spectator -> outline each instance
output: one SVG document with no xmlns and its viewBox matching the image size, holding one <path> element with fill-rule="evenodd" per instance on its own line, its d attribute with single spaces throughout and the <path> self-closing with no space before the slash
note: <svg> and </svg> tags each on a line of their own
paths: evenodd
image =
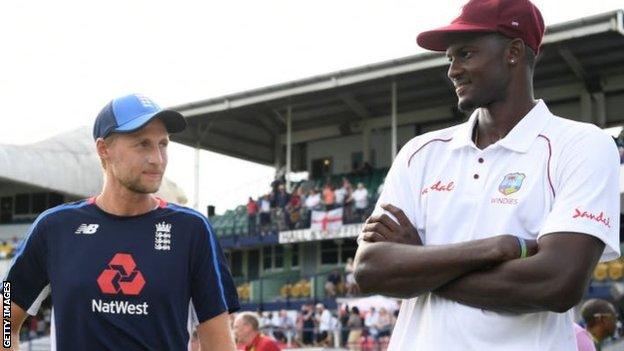
<svg viewBox="0 0 624 351">
<path fill-rule="evenodd" d="M 275 327 L 274 334 L 275 338 L 282 343 L 290 344 L 294 333 L 295 325 L 293 320 L 288 315 L 287 310 L 280 310 L 274 323 Z"/>
<path fill-rule="evenodd" d="M 287 212 L 286 221 L 288 229 L 298 228 L 300 225 L 301 206 L 302 202 L 301 195 L 302 191 L 300 187 L 297 187 L 291 196 L 289 201 L 286 207 L 286 214 Z"/>
<path fill-rule="evenodd" d="M 284 209 L 288 203 L 290 196 L 287 192 L 284 185 L 280 184 L 278 187 L 277 191 L 275 194 L 275 207 L 279 208 L 280 209 Z"/>
<path fill-rule="evenodd" d="M 235 320 L 233 326 L 234 331 L 237 342 L 243 345 L 246 351 L 250 350 L 257 351 L 279 351 L 280 349 L 275 340 L 272 339 L 260 333 L 258 317 L 254 314 L 249 312 L 243 312 L 238 315 Z"/>
<path fill-rule="evenodd" d="M 379 317 L 379 313 L 376 311 L 374 307 L 370 307 L 370 309 L 367 315 L 366 315 L 364 324 L 367 329 L 369 335 L 376 341 L 378 341 L 378 336 L 379 332 L 377 328 L 378 324 Z"/>
<path fill-rule="evenodd" d="M 270 227 L 271 221 L 271 208 L 269 199 L 267 195 L 265 195 L 259 200 L 260 206 L 260 223 L 262 234 L 266 233 Z"/>
<path fill-rule="evenodd" d="M 379 312 L 379 315 L 377 320 L 376 327 L 378 331 L 378 338 L 379 342 L 383 345 L 387 345 L 389 341 L 391 335 L 392 327 L 394 323 L 394 319 L 392 314 L 390 314 L 386 308 L 382 307 Z"/>
<path fill-rule="evenodd" d="M 250 196 L 247 204 L 248 224 L 248 231 L 249 235 L 256 235 L 256 226 L 258 210 L 258 205 Z"/>
<path fill-rule="evenodd" d="M 362 320 L 360 314 L 360 312 L 358 308 L 354 306 L 351 310 L 347 324 L 347 328 L 349 329 L 349 335 L 347 341 L 347 347 L 351 350 L 359 350 L 359 344 L 362 333 Z"/>
<path fill-rule="evenodd" d="M 363 183 L 357 183 L 357 189 L 352 193 L 351 198 L 354 202 L 355 206 L 355 211 L 356 217 L 358 221 L 364 222 L 366 215 L 366 210 L 368 206 L 368 192 Z"/>
<path fill-rule="evenodd" d="M 308 197 L 306 199 L 305 204 L 306 208 L 310 211 L 320 209 L 321 202 L 321 198 L 319 193 L 318 193 L 316 189 L 310 189 Z"/>
<path fill-rule="evenodd" d="M 603 342 L 608 336 L 613 336 L 616 330 L 617 312 L 614 306 L 606 300 L 598 299 L 590 299 L 583 304 L 581 308 L 581 315 L 587 325 L 587 329 L 593 337 L 594 343 L 597 350 L 600 351 Z"/>
<path fill-rule="evenodd" d="M 306 227 L 310 227 L 311 221 L 312 211 L 315 210 L 319 210 L 321 205 L 321 199 L 320 194 L 315 190 L 317 189 L 310 189 L 309 194 L 306 199 L 305 202 L 305 206 L 307 210 Z"/>
<path fill-rule="evenodd" d="M 331 345 L 332 331 L 332 317 L 331 312 L 321 303 L 316 304 L 316 318 L 318 326 L 319 333 L 317 337 L 317 343 L 323 346 L 327 346 Z"/>
<path fill-rule="evenodd" d="M 310 304 L 305 304 L 301 307 L 302 317 L 303 322 L 302 325 L 303 329 L 302 330 L 302 343 L 305 345 L 312 345 L 314 342 L 314 326 L 315 328 L 314 310 Z"/>
<path fill-rule="evenodd" d="M 327 183 L 326 183 L 322 193 L 323 201 L 326 210 L 330 210 L 334 208 L 336 203 L 336 200 L 333 187 L 329 182 Z"/>
<path fill-rule="evenodd" d="M 341 275 L 337 269 L 334 269 L 327 277 L 326 279 L 325 288 L 326 297 L 335 297 L 337 294 L 337 290 L 339 289 L 342 279 Z"/>
<path fill-rule="evenodd" d="M 342 327 L 341 330 L 341 346 L 348 346 L 346 345 L 348 338 L 349 334 L 349 330 L 347 327 L 350 314 L 349 307 L 348 305 L 345 305 L 344 308 L 339 309 L 339 320 Z"/>
<path fill-rule="evenodd" d="M 346 289 L 347 295 L 355 295 L 359 293 L 358 290 L 357 284 L 354 277 L 354 269 L 353 258 L 349 257 L 347 260 L 345 268 L 346 278 Z"/>
<path fill-rule="evenodd" d="M 352 216 L 352 207 L 353 201 L 352 203 L 351 196 L 353 191 L 353 187 L 347 178 L 343 177 L 342 180 L 342 186 L 335 191 L 336 197 L 336 203 L 344 207 L 343 217 L 344 217 L 346 221 L 350 221 Z"/>
<path fill-rule="evenodd" d="M 574 329 L 578 347 L 578 351 L 596 351 L 596 348 L 594 344 L 593 339 L 590 333 L 578 324 L 574 323 Z"/>
</svg>

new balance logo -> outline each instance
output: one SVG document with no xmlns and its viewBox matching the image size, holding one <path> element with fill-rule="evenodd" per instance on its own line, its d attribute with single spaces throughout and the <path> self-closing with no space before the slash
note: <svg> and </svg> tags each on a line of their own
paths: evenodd
<svg viewBox="0 0 624 351">
<path fill-rule="evenodd" d="M 99 224 L 81 224 L 77 229 L 75 232 L 75 234 L 95 234 L 99 226 Z"/>
</svg>

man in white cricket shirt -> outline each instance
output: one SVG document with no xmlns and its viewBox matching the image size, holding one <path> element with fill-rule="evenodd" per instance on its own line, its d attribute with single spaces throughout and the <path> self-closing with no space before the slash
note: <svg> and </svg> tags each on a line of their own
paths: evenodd
<svg viewBox="0 0 624 351">
<path fill-rule="evenodd" d="M 454 127 L 421 135 L 408 142 L 398 154 L 387 176 L 383 191 L 375 211 L 363 227 L 356 259 L 355 277 L 362 291 L 404 298 L 388 350 L 487 350 L 523 351 L 530 350 L 564 351 L 577 350 L 570 309 L 580 301 L 598 260 L 610 260 L 619 257 L 619 156 L 613 140 L 596 126 L 572 121 L 553 115 L 542 100 L 535 100 L 533 92 L 533 73 L 545 26 L 539 10 L 528 0 L 472 0 L 463 7 L 461 15 L 448 26 L 419 34 L 417 41 L 421 47 L 436 51 L 445 51 L 450 61 L 448 76 L 454 86 L 461 111 L 473 111 L 467 122 Z"/>
</svg>

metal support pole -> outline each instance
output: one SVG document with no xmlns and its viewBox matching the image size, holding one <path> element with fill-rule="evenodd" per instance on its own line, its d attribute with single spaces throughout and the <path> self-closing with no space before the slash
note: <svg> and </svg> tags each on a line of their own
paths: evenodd
<svg viewBox="0 0 624 351">
<path fill-rule="evenodd" d="M 364 121 L 363 126 L 362 134 L 363 138 L 362 140 L 363 154 L 363 162 L 369 162 L 370 164 L 370 152 L 371 146 L 370 148 L 371 140 L 370 142 L 371 134 L 371 128 Z"/>
<path fill-rule="evenodd" d="M 199 195 L 200 191 L 199 190 L 200 168 L 200 142 L 198 141 L 195 148 L 194 171 L 194 197 L 193 208 L 196 210 L 201 212 L 199 208 Z"/>
<path fill-rule="evenodd" d="M 581 94 L 580 98 L 581 108 L 581 120 L 584 122 L 591 123 L 593 122 L 592 117 L 592 102 L 591 95 L 588 91 L 583 91 Z"/>
<path fill-rule="evenodd" d="M 291 183 L 290 179 L 292 160 L 291 161 L 292 151 L 292 108 L 290 104 L 287 109 L 287 127 L 286 144 L 287 142 L 286 149 L 286 170 L 285 174 L 286 184 L 286 189 L 289 193 L 291 190 Z"/>
<path fill-rule="evenodd" d="M 593 93 L 593 97 L 595 101 L 596 109 L 596 124 L 601 128 L 605 128 L 607 124 L 607 116 L 605 96 L 604 92 Z"/>
<path fill-rule="evenodd" d="M 392 103 L 391 120 L 391 152 L 392 160 L 394 160 L 398 151 L 397 132 L 397 88 L 396 81 L 393 81 L 392 84 L 391 105 Z"/>
</svg>

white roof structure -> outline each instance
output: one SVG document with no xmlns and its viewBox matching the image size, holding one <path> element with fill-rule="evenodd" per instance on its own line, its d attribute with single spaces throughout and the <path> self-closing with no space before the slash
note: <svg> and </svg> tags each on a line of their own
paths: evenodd
<svg viewBox="0 0 624 351">
<path fill-rule="evenodd" d="M 6 145 L 0 144 L 0 181 L 20 183 L 54 191 L 75 197 L 84 198 L 98 194 L 101 190 L 103 182 L 103 173 L 99 159 L 96 153 L 92 135 L 89 127 L 81 127 L 33 144 L 23 145 Z M 168 201 L 184 204 L 188 201 L 183 190 L 173 182 L 165 178 L 160 190 L 157 195 Z"/>
</svg>

